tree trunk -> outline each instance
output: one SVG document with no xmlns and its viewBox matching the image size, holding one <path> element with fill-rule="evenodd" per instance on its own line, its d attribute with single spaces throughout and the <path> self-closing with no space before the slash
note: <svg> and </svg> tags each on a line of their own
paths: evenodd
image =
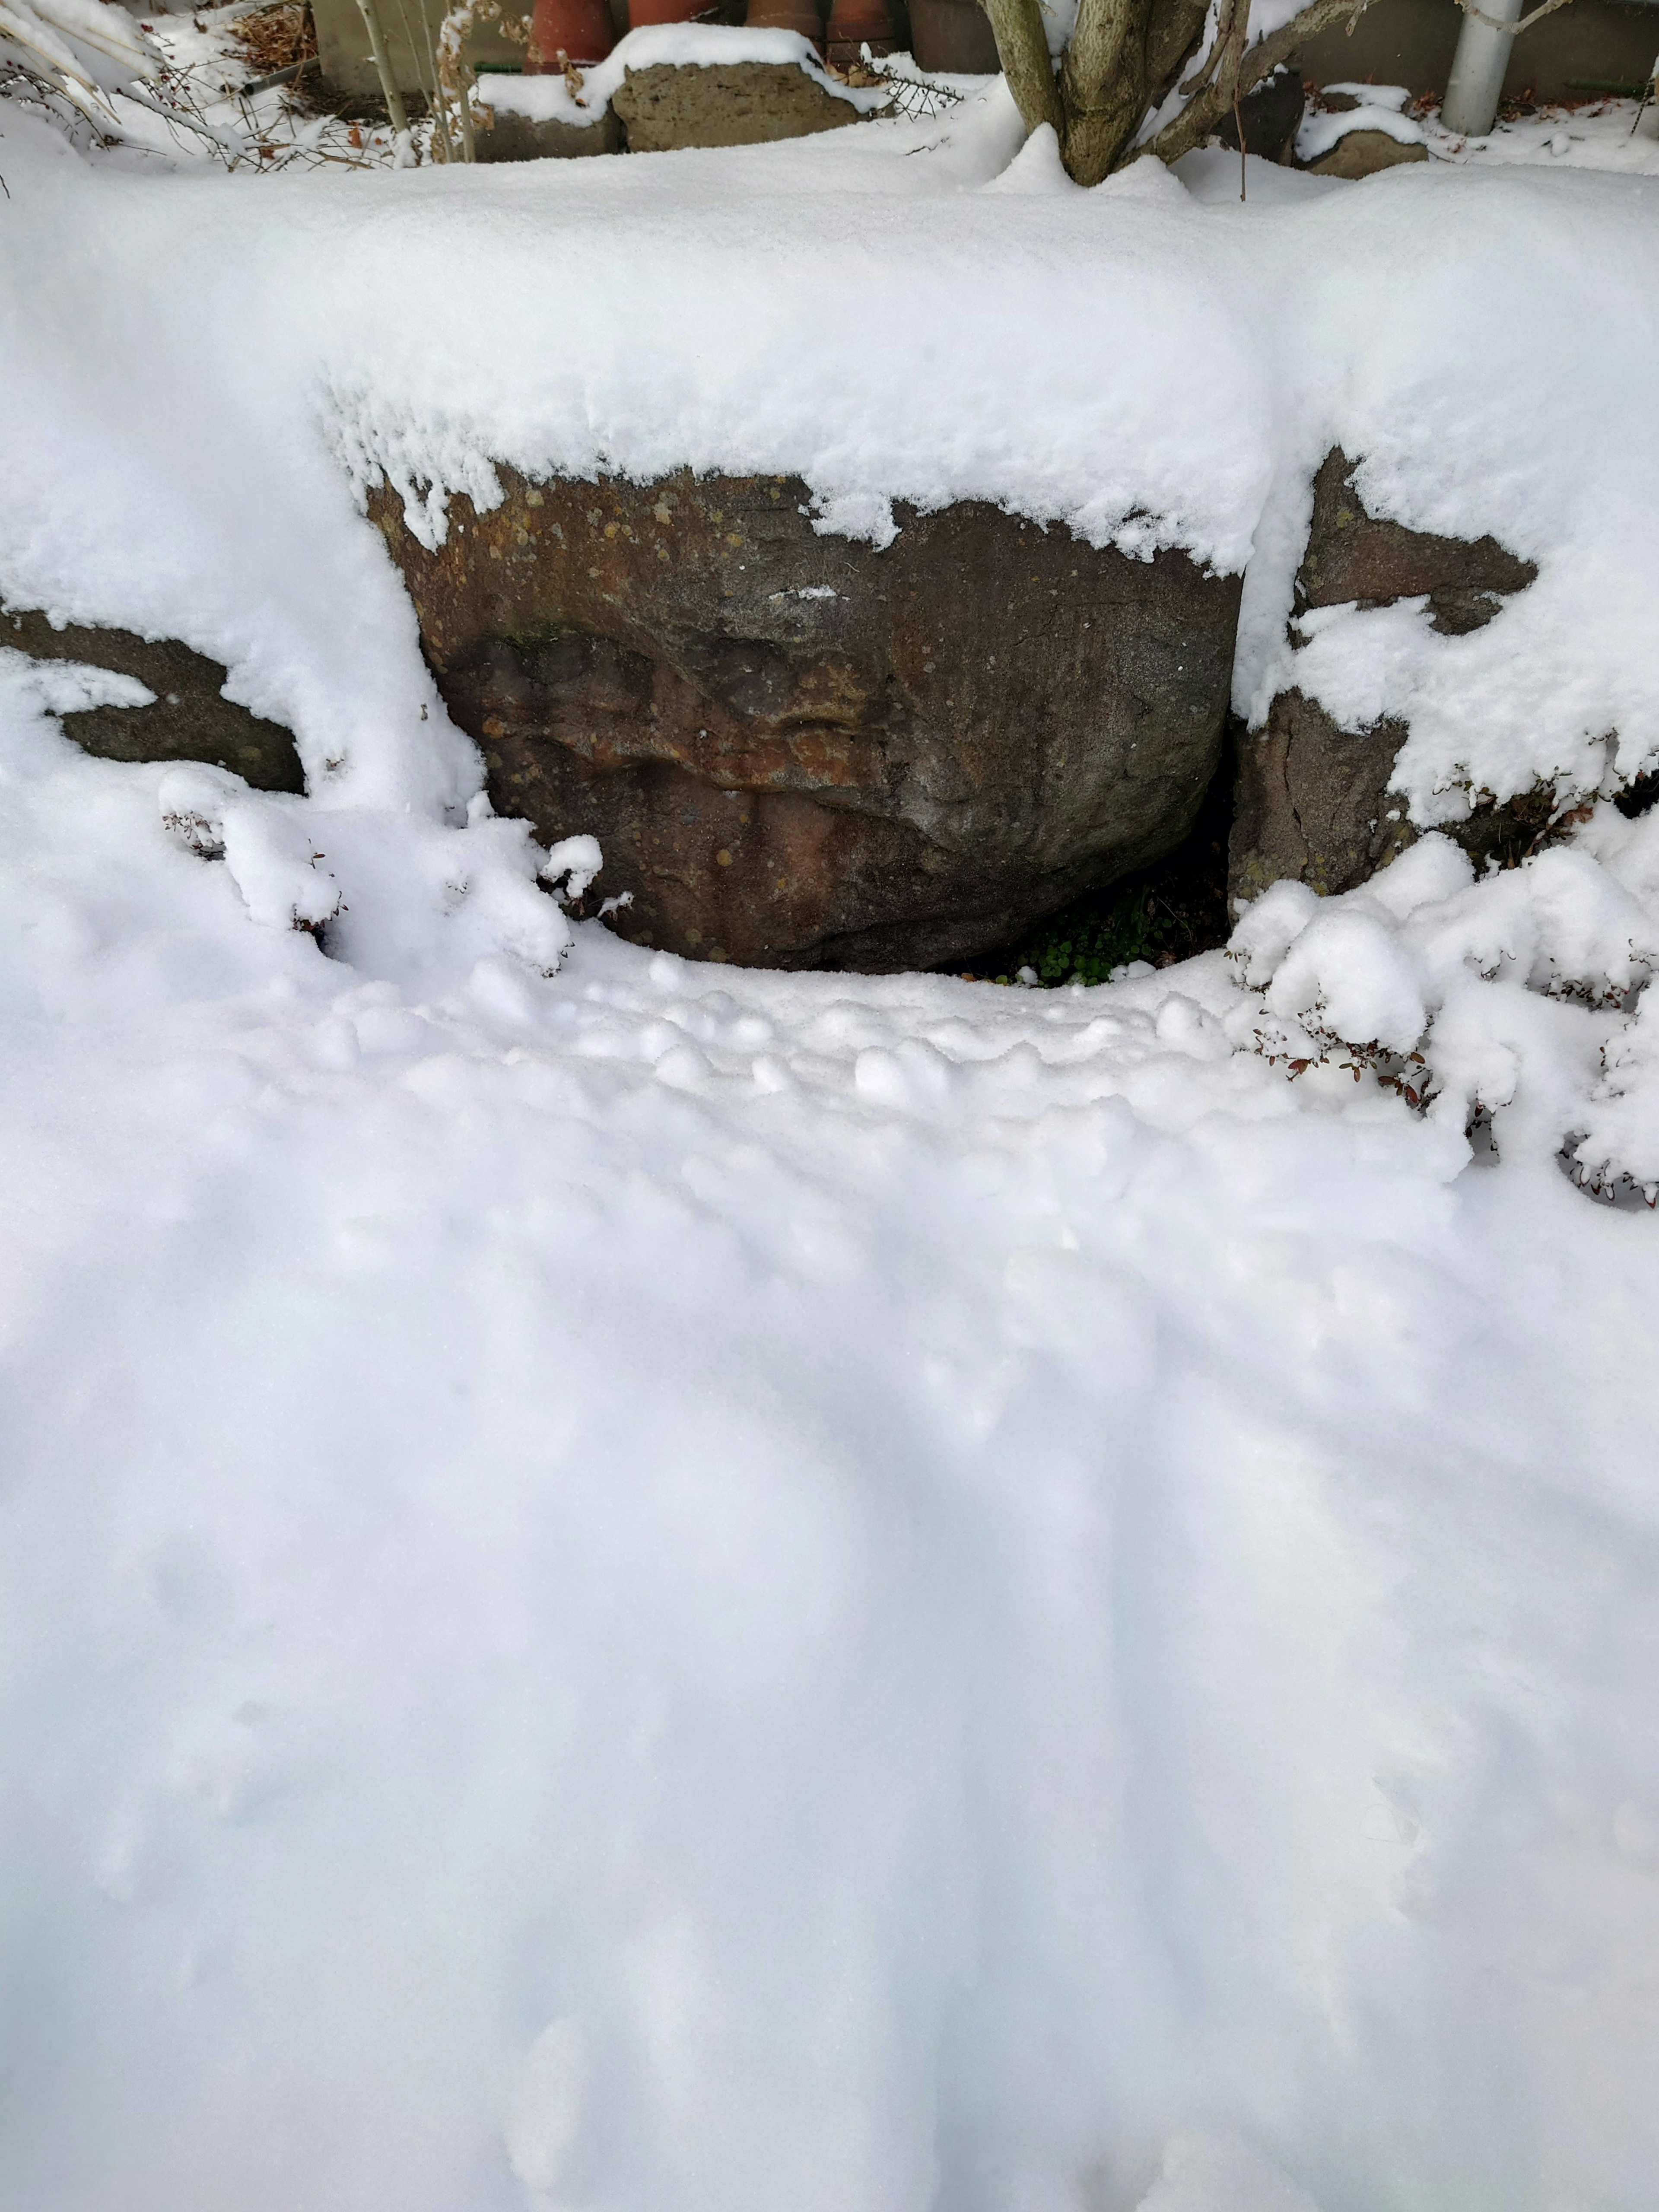
<svg viewBox="0 0 1659 2212">
<path fill-rule="evenodd" d="M 1196 48 L 1207 19 L 1207 0 L 1155 0 L 1146 42 L 1148 106 L 1156 108 L 1167 97 Z"/>
<path fill-rule="evenodd" d="M 1007 84 L 1029 131 L 1048 122 L 1063 138 L 1063 117 L 1038 0 L 983 0 L 997 44 L 999 57 Z"/>
<path fill-rule="evenodd" d="M 1109 175 L 1145 117 L 1147 101 L 1147 33 L 1153 0 L 1081 0 L 1074 31 L 1066 54 L 1060 88 L 1065 120 L 1061 144 L 1067 172 L 1079 185 L 1092 185 Z"/>
<path fill-rule="evenodd" d="M 1170 163 L 1205 141 L 1243 94 L 1268 76 L 1316 33 L 1346 17 L 1351 29 L 1369 0 L 1308 0 L 1297 16 L 1247 49 L 1249 0 L 1224 0 L 1214 51 L 1183 88 L 1188 100 L 1143 148 L 1134 143 L 1149 109 L 1164 103 L 1202 33 L 1208 0 L 1083 0 L 1058 82 L 1054 73 L 1038 0 L 981 0 L 993 27 L 1004 73 L 1028 130 L 1048 123 L 1056 130 L 1066 172 L 1076 182 L 1091 186 L 1143 151 Z M 1545 13 L 1568 0 L 1546 0 Z"/>
</svg>

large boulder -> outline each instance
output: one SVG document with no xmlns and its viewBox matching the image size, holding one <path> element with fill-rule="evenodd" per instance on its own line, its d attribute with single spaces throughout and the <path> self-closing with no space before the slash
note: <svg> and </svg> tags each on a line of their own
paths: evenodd
<svg viewBox="0 0 1659 2212">
<path fill-rule="evenodd" d="M 213 763 L 240 776 L 254 788 L 300 793 L 305 780 L 292 734 L 285 726 L 255 715 L 222 694 L 228 668 L 175 640 L 147 640 L 121 629 L 72 625 L 56 628 L 44 612 L 0 607 L 0 641 L 38 659 L 90 665 L 134 678 L 154 694 L 151 702 L 142 706 L 105 705 L 66 712 L 60 718 L 66 733 L 88 751 L 101 757 L 129 763 L 192 761 Z"/>
<path fill-rule="evenodd" d="M 879 969 L 937 963 L 1005 940 L 1057 905 L 1161 855 L 1188 827 L 1218 759 L 1241 585 L 1172 551 L 1143 562 L 974 502 L 927 514 L 901 509 L 897 538 L 884 550 L 814 530 L 805 485 L 784 477 L 533 483 L 505 471 L 502 504 L 483 514 L 457 497 L 444 545 L 430 552 L 408 531 L 398 499 L 382 489 L 371 507 L 411 592 L 427 654 L 455 720 L 480 742 L 497 808 L 530 817 L 544 837 L 592 830 L 606 851 L 602 890 L 630 898 L 614 925 L 637 942 L 746 963 Z"/>
<path fill-rule="evenodd" d="M 1341 893 L 1362 882 L 1416 837 L 1403 802 L 1390 789 L 1395 763 L 1408 732 L 1406 723 L 1389 719 L 1359 732 L 1345 732 L 1319 702 L 1292 689 L 1274 698 L 1261 732 L 1243 737 L 1239 748 L 1228 892 L 1237 906 L 1285 878 L 1304 881 L 1322 894 Z M 1505 597 L 1530 585 L 1537 570 L 1488 537 L 1468 542 L 1419 532 L 1368 514 L 1352 482 L 1358 464 L 1334 449 L 1316 476 L 1310 531 L 1297 580 L 1294 612 L 1348 604 L 1376 608 L 1404 598 L 1425 597 L 1431 626 L 1443 634 L 1463 635 L 1493 619 Z M 1512 858 L 1547 827 L 1552 805 L 1528 793 L 1502 807 L 1482 805 L 1448 831 L 1478 860 Z"/>
</svg>

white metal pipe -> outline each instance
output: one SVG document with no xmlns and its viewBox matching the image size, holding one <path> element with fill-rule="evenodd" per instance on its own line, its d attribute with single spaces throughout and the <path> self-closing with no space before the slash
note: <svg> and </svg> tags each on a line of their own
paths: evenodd
<svg viewBox="0 0 1659 2212">
<path fill-rule="evenodd" d="M 1494 28 L 1466 12 L 1449 78 L 1440 119 L 1444 129 L 1468 137 L 1485 137 L 1492 128 L 1514 43 L 1512 33 Z M 1522 12 L 1524 0 L 1479 0 L 1484 13 L 1505 22 L 1517 21 Z"/>
</svg>

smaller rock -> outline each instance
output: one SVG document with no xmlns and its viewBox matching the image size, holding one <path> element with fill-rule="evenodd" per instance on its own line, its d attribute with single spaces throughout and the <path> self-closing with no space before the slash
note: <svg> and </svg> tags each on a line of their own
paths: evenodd
<svg viewBox="0 0 1659 2212">
<path fill-rule="evenodd" d="M 81 663 L 133 678 L 156 696 L 153 703 L 141 707 L 101 706 L 61 714 L 64 732 L 95 757 L 131 763 L 198 761 L 227 769 L 256 789 L 302 793 L 306 785 L 291 732 L 223 696 L 228 668 L 174 640 L 149 641 L 119 629 L 71 625 L 58 629 L 43 612 L 0 607 L 0 642 L 38 659 Z"/>
<path fill-rule="evenodd" d="M 720 66 L 657 65 L 627 73 L 611 103 L 630 153 L 665 152 L 693 148 L 722 148 L 778 141 L 836 129 L 861 120 L 860 111 L 849 101 L 837 98 L 796 64 L 744 62 Z"/>
<path fill-rule="evenodd" d="M 1308 165 L 1310 173 L 1358 181 L 1391 167 L 1425 161 L 1430 159 L 1426 146 L 1419 142 L 1402 143 L 1383 131 L 1358 130 L 1346 133 L 1328 153 Z"/>
<path fill-rule="evenodd" d="M 558 119 L 535 120 L 504 109 L 484 109 L 485 113 L 494 113 L 494 125 L 476 133 L 476 158 L 480 162 L 515 161 L 544 158 L 571 158 L 614 154 L 623 149 L 622 123 L 610 107 L 592 125 L 578 125 Z"/>
<path fill-rule="evenodd" d="M 1274 698 L 1262 732 L 1242 738 L 1238 750 L 1228 887 L 1234 903 L 1249 902 L 1280 879 L 1298 879 L 1324 896 L 1344 892 L 1364 882 L 1417 837 L 1402 799 L 1390 790 L 1395 760 L 1408 732 L 1405 723 L 1388 719 L 1358 732 L 1344 732 L 1319 702 L 1292 689 Z M 1294 613 L 1348 604 L 1374 609 L 1406 599 L 1427 599 L 1431 624 L 1443 635 L 1464 635 L 1493 619 L 1506 596 L 1528 587 L 1538 569 L 1487 535 L 1474 542 L 1440 537 L 1369 514 L 1354 483 L 1358 464 L 1334 448 L 1316 475 L 1310 533 L 1295 585 Z M 1510 865 L 1547 836 L 1553 792 L 1528 793 L 1498 805 L 1488 799 L 1447 831 L 1477 863 Z"/>
<path fill-rule="evenodd" d="M 1353 889 L 1415 840 L 1417 833 L 1406 819 L 1403 802 L 1388 793 L 1395 758 L 1407 732 L 1405 724 L 1389 720 L 1358 733 L 1344 732 L 1323 708 L 1297 690 L 1276 696 L 1263 732 L 1242 738 L 1231 848 L 1229 893 L 1237 902 L 1252 900 L 1280 879 L 1301 880 L 1324 896 Z"/>
<path fill-rule="evenodd" d="M 1382 606 L 1402 598 L 1427 596 L 1432 625 L 1443 634 L 1461 635 L 1482 626 L 1498 612 L 1502 597 L 1526 588 L 1537 578 L 1536 565 L 1510 552 L 1489 535 L 1470 542 L 1437 536 L 1370 515 L 1353 485 L 1358 464 L 1334 448 L 1316 473 L 1309 538 L 1296 582 L 1295 611 L 1355 603 L 1363 607 Z"/>
</svg>

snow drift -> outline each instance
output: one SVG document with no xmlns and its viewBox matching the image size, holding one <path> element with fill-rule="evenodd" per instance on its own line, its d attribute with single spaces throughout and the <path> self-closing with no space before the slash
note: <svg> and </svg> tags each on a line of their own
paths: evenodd
<svg viewBox="0 0 1659 2212">
<path fill-rule="evenodd" d="M 89 761 L 53 723 L 98 680 L 0 661 L 0 1962 L 3 2194 L 52 2210 L 697 2212 L 1296 2212 L 1644 2203 L 1652 2196 L 1659 1854 L 1651 1217 L 1577 1192 L 1556 1164 L 1659 1179 L 1649 975 L 1659 945 L 1659 831 L 1591 799 L 1654 756 L 1656 675 L 1636 642 L 1653 597 L 1652 187 L 1638 180 L 1399 174 L 1352 191 L 1262 175 L 1243 209 L 1141 171 L 1078 195 L 992 95 L 946 128 L 882 125 L 739 155 L 261 184 L 93 164 L 9 118 L 0 592 L 189 642 L 230 665 L 235 696 L 295 727 L 312 795 L 255 797 L 205 774 Z M 881 529 L 891 500 L 977 496 L 1248 571 L 1240 703 L 1277 684 L 1276 653 L 1325 650 L 1330 695 L 1413 702 L 1415 792 L 1552 775 L 1589 809 L 1564 848 L 1485 881 L 1432 836 L 1360 894 L 1263 900 L 1226 953 L 1089 993 L 710 970 L 624 947 L 535 887 L 592 866 L 490 814 L 348 474 L 386 467 L 434 532 L 456 486 L 487 498 L 493 465 L 648 473 L 670 461 L 800 471 L 832 526 Z M 1422 528 L 1500 535 L 1541 573 L 1478 637 L 1282 641 L 1311 470 L 1333 443 L 1368 457 L 1367 501 Z"/>
</svg>

